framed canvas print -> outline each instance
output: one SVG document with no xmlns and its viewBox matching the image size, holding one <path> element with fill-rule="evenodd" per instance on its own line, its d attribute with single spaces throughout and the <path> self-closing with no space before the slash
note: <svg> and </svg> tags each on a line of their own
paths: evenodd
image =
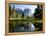
<svg viewBox="0 0 46 36">
<path fill-rule="evenodd" d="M 20 1 L 6 1 L 5 5 L 6 4 L 5 8 L 6 8 L 5 16 L 6 16 L 5 21 L 6 24 L 5 24 L 5 32 L 6 32 L 6 36 L 8 35 L 8 36 L 10 36 L 10 35 L 18 35 L 18 34 L 20 35 L 20 34 L 37 34 L 37 33 L 44 33 L 45 32 L 45 12 L 44 11 L 45 11 L 44 9 L 45 9 L 45 4 L 43 2 L 24 2 L 24 1 L 21 1 L 21 2 Z M 9 34 L 11 34 L 9 35 Z"/>
</svg>

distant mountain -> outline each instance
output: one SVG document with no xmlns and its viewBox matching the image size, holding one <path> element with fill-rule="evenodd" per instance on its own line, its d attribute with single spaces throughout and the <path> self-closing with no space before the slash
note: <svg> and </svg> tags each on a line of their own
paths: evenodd
<svg viewBox="0 0 46 36">
<path fill-rule="evenodd" d="M 14 9 L 17 11 L 15 12 L 24 13 L 24 15 L 29 15 L 29 14 L 31 11 L 31 9 L 27 8 L 28 9 L 25 8 L 24 10 L 19 8 Z"/>
</svg>

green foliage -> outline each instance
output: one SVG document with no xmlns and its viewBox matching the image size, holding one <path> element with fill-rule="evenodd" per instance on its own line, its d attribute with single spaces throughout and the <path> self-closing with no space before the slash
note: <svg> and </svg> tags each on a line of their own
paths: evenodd
<svg viewBox="0 0 46 36">
<path fill-rule="evenodd" d="M 43 14 L 42 9 L 39 8 L 42 6 L 40 6 L 36 8 L 35 11 L 34 16 L 37 20 L 41 20 L 42 18 L 42 12 Z"/>
</svg>

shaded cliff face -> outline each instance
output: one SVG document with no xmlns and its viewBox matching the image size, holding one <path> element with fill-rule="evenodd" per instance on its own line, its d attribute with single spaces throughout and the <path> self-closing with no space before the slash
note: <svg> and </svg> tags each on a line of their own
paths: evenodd
<svg viewBox="0 0 46 36">
<path fill-rule="evenodd" d="M 25 8 L 24 10 L 19 8 L 18 8 L 11 10 L 17 12 L 15 13 L 23 14 L 27 16 L 31 15 L 30 12 L 31 14 L 31 9 L 27 8 L 28 9 Z"/>
<path fill-rule="evenodd" d="M 11 4 L 10 3 L 11 9 L 15 9 L 16 11 L 17 12 L 24 13 L 24 14 L 29 16 L 33 15 L 33 14 L 35 10 L 36 7 L 37 9 L 37 5 L 28 5 L 24 4 L 26 5 L 22 4 Z"/>
</svg>

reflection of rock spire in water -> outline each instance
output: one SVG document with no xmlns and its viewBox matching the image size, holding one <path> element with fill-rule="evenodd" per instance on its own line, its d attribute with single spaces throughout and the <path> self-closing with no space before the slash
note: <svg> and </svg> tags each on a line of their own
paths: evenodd
<svg viewBox="0 0 46 36">
<path fill-rule="evenodd" d="M 31 31 L 35 31 L 35 26 L 31 23 L 29 23 L 29 27 Z"/>
<path fill-rule="evenodd" d="M 31 26 L 31 31 L 35 31 L 35 27 L 32 23 Z"/>
</svg>

